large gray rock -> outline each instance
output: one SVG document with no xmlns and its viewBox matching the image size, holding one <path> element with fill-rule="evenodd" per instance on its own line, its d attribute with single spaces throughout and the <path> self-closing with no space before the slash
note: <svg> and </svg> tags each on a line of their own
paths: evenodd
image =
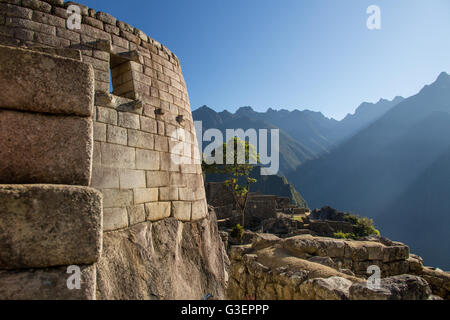
<svg viewBox="0 0 450 320">
<path fill-rule="evenodd" d="M 425 279 L 431 287 L 433 294 L 450 301 L 450 273 L 434 268 L 426 267 L 420 272 L 419 276 Z"/>
<path fill-rule="evenodd" d="M 336 264 L 330 257 L 325 257 L 315 256 L 307 260 L 310 262 L 318 263 L 319 264 L 330 267 L 330 268 L 337 269 L 337 265 Z"/>
<path fill-rule="evenodd" d="M 91 174 L 93 147 L 93 124 L 90 118 L 56 116 L 34 113 L 0 110 L 0 184 L 24 184 L 39 183 L 80 185 L 89 186 Z"/>
<path fill-rule="evenodd" d="M 258 233 L 254 235 L 252 242 L 252 248 L 256 250 L 258 250 L 266 248 L 276 244 L 280 242 L 281 240 L 280 238 L 275 235 L 267 233 Z"/>
<path fill-rule="evenodd" d="M 207 294 L 211 294 L 216 298 L 225 299 L 225 289 L 227 278 L 226 266 L 229 262 L 218 231 L 214 212 L 209 217 L 201 221 L 188 223 L 184 223 L 171 218 L 152 223 L 147 222 L 136 225 L 126 230 L 108 232 L 104 234 L 104 247 L 102 256 L 97 266 L 98 299 L 124 300 L 195 299 L 200 299 Z"/>
<path fill-rule="evenodd" d="M 400 275 L 387 278 L 381 279 L 380 289 L 369 289 L 366 283 L 360 283 L 352 285 L 349 290 L 351 300 L 427 300 L 431 294 L 431 290 L 427 282 L 423 278 L 411 275 Z"/>
<path fill-rule="evenodd" d="M 66 283 L 74 273 L 67 273 L 67 267 L 63 267 L 43 269 L 36 269 L 13 271 L 4 271 L 0 270 L 0 300 L 91 300 L 95 299 L 96 289 L 96 274 L 95 266 L 79 266 L 81 273 L 80 289 L 75 288 L 70 290 Z"/>
<path fill-rule="evenodd" d="M 423 271 L 424 268 L 423 263 L 423 259 L 419 256 L 414 254 L 410 254 L 410 256 L 407 260 L 407 262 L 409 266 L 409 272 L 407 273 L 418 274 Z"/>
<path fill-rule="evenodd" d="M 46 185 L 0 185 L 0 269 L 15 269 L 38 268 L 78 264 L 91 264 L 97 261 L 101 253 L 102 221 L 102 196 L 97 190 L 85 187 Z"/>
<path fill-rule="evenodd" d="M 20 48 L 0 46 L 0 107 L 3 108 L 44 113 L 84 116 L 91 116 L 93 111 L 94 93 L 94 72 L 92 66 L 75 60 Z"/>
<path fill-rule="evenodd" d="M 302 298 L 308 300 L 349 300 L 349 289 L 352 285 L 352 282 L 350 280 L 340 277 L 331 277 L 325 279 L 319 278 L 308 280 L 302 283 L 299 288 Z"/>
<path fill-rule="evenodd" d="M 301 256 L 305 254 L 316 256 L 327 256 L 332 258 L 337 257 L 344 257 L 345 251 L 348 247 L 348 243 L 342 240 L 327 238 L 318 237 L 314 237 L 310 235 L 301 235 L 285 239 L 283 243 L 283 247 L 287 250 L 291 252 L 295 255 Z"/>
</svg>

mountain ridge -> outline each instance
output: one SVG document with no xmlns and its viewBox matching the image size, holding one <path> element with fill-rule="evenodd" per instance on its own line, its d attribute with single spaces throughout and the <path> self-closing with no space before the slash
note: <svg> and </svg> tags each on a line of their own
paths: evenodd
<svg viewBox="0 0 450 320">
<path fill-rule="evenodd" d="M 357 109 L 351 120 L 340 121 L 324 116 L 321 112 L 308 110 L 295 110 L 289 111 L 285 109 L 277 110 L 270 108 L 265 112 L 258 112 L 249 106 L 240 107 L 234 114 L 226 110 L 218 112 L 205 105 L 193 111 L 194 121 L 202 121 L 203 132 L 209 128 L 217 128 L 225 134 L 225 129 L 280 129 L 280 175 L 285 174 L 305 162 L 316 159 L 337 147 L 340 142 L 375 120 L 395 104 L 399 98 L 392 101 L 382 99 L 377 103 L 368 105 L 370 109 L 377 109 L 379 103 L 383 104 L 381 109 L 369 112 Z"/>
</svg>

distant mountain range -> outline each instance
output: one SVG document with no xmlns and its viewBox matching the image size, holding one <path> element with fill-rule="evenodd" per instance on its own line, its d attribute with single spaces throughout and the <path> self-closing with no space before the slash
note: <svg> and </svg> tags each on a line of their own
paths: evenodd
<svg viewBox="0 0 450 320">
<path fill-rule="evenodd" d="M 423 256 L 427 263 L 450 269 L 450 97 L 450 76 L 443 72 L 433 84 L 425 86 L 418 94 L 402 101 L 390 109 L 380 118 L 348 139 L 335 149 L 317 160 L 307 162 L 286 175 L 313 208 L 330 205 L 341 210 L 350 211 L 374 218 L 382 232 L 389 237 L 409 243 L 413 251 Z"/>
<path fill-rule="evenodd" d="M 339 143 L 376 120 L 391 108 L 403 100 L 400 96 L 391 101 L 381 100 L 377 103 L 363 103 L 353 115 L 349 115 L 340 122 L 326 117 L 321 113 L 307 110 L 301 111 L 297 110 L 291 111 L 269 109 L 265 112 L 256 112 L 250 107 L 243 107 L 233 114 L 227 111 L 217 112 L 206 106 L 204 106 L 192 112 L 194 120 L 203 122 L 203 131 L 210 128 L 220 129 L 224 135 L 226 129 L 280 129 L 280 173 L 285 175 L 309 160 L 316 159 L 337 147 Z"/>
</svg>

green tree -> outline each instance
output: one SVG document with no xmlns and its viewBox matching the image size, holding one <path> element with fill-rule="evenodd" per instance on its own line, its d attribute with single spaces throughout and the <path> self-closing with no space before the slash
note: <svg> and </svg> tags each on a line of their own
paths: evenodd
<svg viewBox="0 0 450 320">
<path fill-rule="evenodd" d="M 251 184 L 258 181 L 250 177 L 250 173 L 259 162 L 259 156 L 256 151 L 256 148 L 248 142 L 235 137 L 215 150 L 211 158 L 204 158 L 202 165 L 203 171 L 207 173 L 223 174 L 228 178 L 223 183 L 229 187 L 233 195 L 236 205 L 236 207 L 242 218 L 241 223 L 243 229 L 245 225 L 245 211 L 247 206 L 250 187 Z M 212 161 L 213 157 L 216 161 Z M 217 160 L 221 160 L 219 164 Z"/>
</svg>

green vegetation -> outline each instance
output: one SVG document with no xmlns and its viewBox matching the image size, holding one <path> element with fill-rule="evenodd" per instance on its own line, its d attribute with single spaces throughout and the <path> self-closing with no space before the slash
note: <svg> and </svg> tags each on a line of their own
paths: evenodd
<svg viewBox="0 0 450 320">
<path fill-rule="evenodd" d="M 334 237 L 340 239 L 354 239 L 356 238 L 355 234 L 351 233 L 344 233 L 340 231 L 338 232 L 333 234 Z"/>
<path fill-rule="evenodd" d="M 340 232 L 334 233 L 334 237 L 344 239 L 352 239 L 357 240 L 364 237 L 373 235 L 380 236 L 380 232 L 374 227 L 374 220 L 366 217 L 361 217 L 357 215 L 353 215 L 349 213 L 344 214 L 345 220 L 353 224 L 354 233 L 346 233 Z"/>
<path fill-rule="evenodd" d="M 239 224 L 238 224 L 234 226 L 230 235 L 234 238 L 238 240 L 239 241 L 241 241 L 244 235 L 244 228 Z"/>
</svg>

